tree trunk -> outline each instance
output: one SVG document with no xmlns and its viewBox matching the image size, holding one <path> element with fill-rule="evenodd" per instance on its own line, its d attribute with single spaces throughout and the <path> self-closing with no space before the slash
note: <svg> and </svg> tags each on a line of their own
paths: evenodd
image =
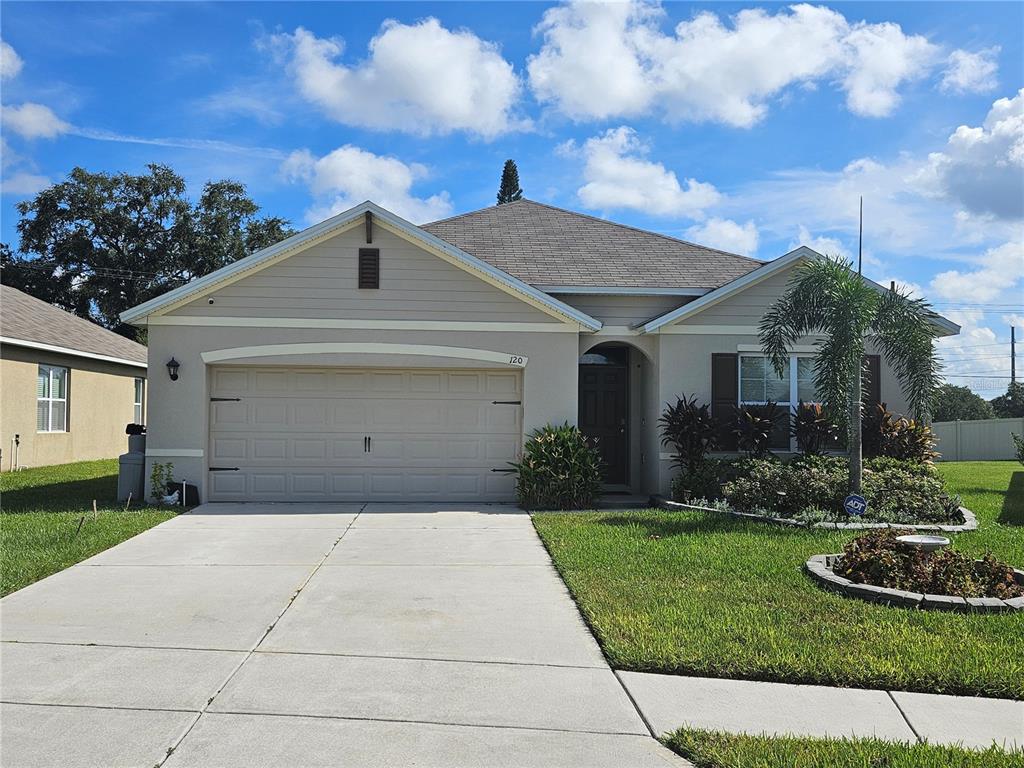
<svg viewBox="0 0 1024 768">
<path fill-rule="evenodd" d="M 849 424 L 849 493 L 861 494 L 863 462 L 862 449 L 862 379 L 863 375 L 862 366 L 858 363 L 851 385 Z"/>
</svg>

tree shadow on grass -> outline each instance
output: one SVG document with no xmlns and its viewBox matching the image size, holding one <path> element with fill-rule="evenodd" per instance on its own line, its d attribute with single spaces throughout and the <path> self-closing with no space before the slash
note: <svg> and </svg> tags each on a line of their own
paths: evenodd
<svg viewBox="0 0 1024 768">
<path fill-rule="evenodd" d="M 1007 491 L 1004 497 L 1000 514 L 997 520 L 1000 524 L 1015 526 L 1024 526 L 1024 471 L 1014 471 L 1011 476 Z"/>
<path fill-rule="evenodd" d="M 116 498 L 117 476 L 102 476 L 94 478 L 61 482 L 10 490 L 3 493 L 2 506 L 4 513 L 14 513 L 30 511 L 49 512 L 76 511 L 90 509 L 94 498 L 100 506 L 112 504 Z"/>
</svg>

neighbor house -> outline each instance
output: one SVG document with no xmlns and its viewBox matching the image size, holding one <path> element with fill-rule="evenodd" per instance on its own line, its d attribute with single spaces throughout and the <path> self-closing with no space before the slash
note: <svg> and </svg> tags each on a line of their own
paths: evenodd
<svg viewBox="0 0 1024 768">
<path fill-rule="evenodd" d="M 5 472 L 15 466 L 32 467 L 114 457 L 127 450 L 125 430 L 127 423 L 145 421 L 147 348 L 139 344 L 9 286 L 0 286 L 0 451 L 0 466 Z"/>
<path fill-rule="evenodd" d="M 497 501 L 514 498 L 514 478 L 508 472 L 530 431 L 549 423 L 571 422 L 600 439 L 609 487 L 642 494 L 667 489 L 672 473 L 671 456 L 659 440 L 658 419 L 666 402 L 693 393 L 723 414 L 744 403 L 814 401 L 809 362 L 811 338 L 792 348 L 791 364 L 781 379 L 765 364 L 758 347 L 757 324 L 800 260 L 821 257 L 804 246 L 766 263 L 523 199 L 417 227 L 369 201 L 122 314 L 123 320 L 148 329 L 151 397 L 148 461 L 173 462 L 176 476 L 199 485 L 204 501 L 320 501 L 348 500 Z M 871 355 L 870 397 L 900 411 L 905 401 L 890 371 Z M 942 335 L 959 332 L 955 324 L 938 318 Z M 172 378 L 167 363 L 181 366 Z"/>
</svg>

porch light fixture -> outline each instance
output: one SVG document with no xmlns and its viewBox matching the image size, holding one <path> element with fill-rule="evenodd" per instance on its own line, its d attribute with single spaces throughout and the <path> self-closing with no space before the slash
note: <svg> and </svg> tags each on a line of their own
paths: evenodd
<svg viewBox="0 0 1024 768">
<path fill-rule="evenodd" d="M 177 381 L 179 377 L 178 373 L 180 365 L 176 359 L 173 356 L 166 364 L 168 370 L 169 376 L 172 381 Z"/>
</svg>

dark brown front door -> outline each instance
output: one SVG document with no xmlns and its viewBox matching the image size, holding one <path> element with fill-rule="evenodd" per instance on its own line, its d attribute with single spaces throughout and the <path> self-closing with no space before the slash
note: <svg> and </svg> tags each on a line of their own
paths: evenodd
<svg viewBox="0 0 1024 768">
<path fill-rule="evenodd" d="M 579 368 L 579 427 L 583 433 L 597 439 L 597 446 L 605 463 L 604 476 L 606 484 L 627 484 L 629 480 L 628 378 L 628 367 L 624 365 L 599 365 L 581 364 Z"/>
</svg>

